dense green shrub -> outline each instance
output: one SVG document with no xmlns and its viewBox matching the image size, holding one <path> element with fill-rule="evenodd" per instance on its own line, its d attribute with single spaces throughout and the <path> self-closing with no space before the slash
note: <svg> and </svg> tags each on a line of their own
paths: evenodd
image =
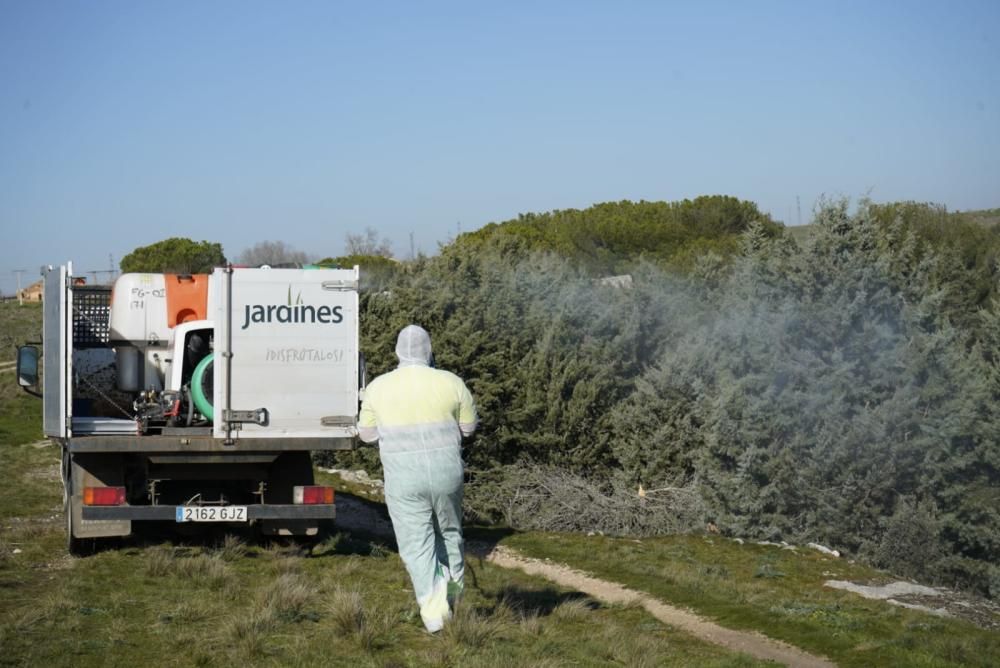
<svg viewBox="0 0 1000 668">
<path fill-rule="evenodd" d="M 922 577 L 940 571 L 946 552 L 942 539 L 942 523 L 936 507 L 931 503 L 918 504 L 909 497 L 904 496 L 899 498 L 895 512 L 883 522 L 884 529 L 877 544 L 871 547 L 869 556 L 874 565 L 891 569 L 896 573 L 908 577 Z"/>
<path fill-rule="evenodd" d="M 824 542 L 857 551 L 869 541 L 879 546 L 878 559 L 894 563 L 907 574 L 939 575 L 937 558 L 905 559 L 899 522 L 885 519 L 913 515 L 904 499 L 912 497 L 940 510 L 934 522 L 925 522 L 925 553 L 938 549 L 991 562 L 1000 559 L 996 489 L 998 480 L 994 374 L 981 346 L 966 347 L 967 333 L 953 326 L 945 305 L 950 286 L 940 284 L 943 264 L 953 259 L 926 247 L 918 259 L 903 257 L 915 246 L 905 234 L 892 237 L 866 204 L 849 216 L 845 202 L 824 205 L 817 218 L 818 231 L 803 249 L 747 233 L 744 253 L 703 303 L 707 315 L 649 368 L 615 415 L 614 459 L 640 480 L 682 470 L 700 481 L 712 521 L 733 534 Z M 967 584 L 980 585 L 970 572 L 954 575 Z"/>
<path fill-rule="evenodd" d="M 751 207 L 730 198 L 700 198 L 691 202 L 598 205 L 593 210 L 529 216 L 467 236 L 444 248 L 439 256 L 404 264 L 386 283 L 363 294 L 363 346 L 372 376 L 393 368 L 395 334 L 408 322 L 420 323 L 432 334 L 437 364 L 466 378 L 481 409 L 479 438 L 465 452 L 472 474 L 502 494 L 521 488 L 501 473 L 542 465 L 570 472 L 576 499 L 619 499 L 622 490 L 667 482 L 699 493 L 702 519 L 733 535 L 823 543 L 863 555 L 900 573 L 973 586 L 987 593 L 997 587 L 1000 558 L 1000 449 L 996 435 L 1000 414 L 1000 310 L 981 287 L 993 281 L 994 261 L 970 253 L 991 240 L 961 226 L 949 233 L 937 210 L 918 205 L 888 207 L 862 202 L 852 214 L 844 201 L 821 205 L 809 240 L 797 245 Z M 352 464 L 375 465 L 376 450 L 366 449 L 349 456 Z M 496 497 L 507 519 L 539 515 L 525 512 Z M 629 274 L 628 280 L 600 280 L 610 270 Z"/>
<path fill-rule="evenodd" d="M 782 227 L 758 209 L 756 204 L 733 197 L 716 195 L 675 202 L 611 202 L 598 204 L 584 210 L 569 209 L 540 214 L 523 214 L 516 219 L 500 224 L 492 224 L 458 238 L 456 245 L 478 249 L 487 246 L 500 235 L 516 238 L 526 249 L 552 252 L 593 273 L 619 273 L 629 270 L 638 257 L 645 257 L 667 267 L 689 269 L 698 257 L 708 252 L 727 255 L 737 250 L 737 237 L 755 222 L 770 236 L 779 236 Z"/>
<path fill-rule="evenodd" d="M 156 273 L 163 272 L 188 274 L 199 273 L 211 273 L 213 268 L 225 265 L 226 261 L 221 244 L 206 241 L 196 242 L 186 238 L 175 238 L 166 239 L 146 246 L 137 248 L 121 259 L 120 266 L 122 272 L 147 272 Z"/>
</svg>

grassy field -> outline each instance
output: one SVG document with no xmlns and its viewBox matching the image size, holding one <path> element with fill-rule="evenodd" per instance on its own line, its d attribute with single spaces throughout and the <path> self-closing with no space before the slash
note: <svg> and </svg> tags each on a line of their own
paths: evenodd
<svg viewBox="0 0 1000 668">
<path fill-rule="evenodd" d="M 244 535 L 170 537 L 151 535 L 135 538 L 83 560 L 65 555 L 56 448 L 4 442 L 0 461 L 9 488 L 41 488 L 28 495 L 6 494 L 0 507 L 0 665 L 22 666 L 157 665 L 190 666 L 259 665 L 485 666 L 560 665 L 675 665 L 752 666 L 758 663 L 688 637 L 662 625 L 639 608 L 605 606 L 576 592 L 561 590 L 542 580 L 470 559 L 467 596 L 455 620 L 437 637 L 423 631 L 404 568 L 392 546 L 359 535 L 330 531 L 316 545 L 254 544 Z"/>
<path fill-rule="evenodd" d="M 663 625 L 637 606 L 609 606 L 541 579 L 470 558 L 466 596 L 455 620 L 439 635 L 424 633 L 405 571 L 392 543 L 369 534 L 328 527 L 314 546 L 254 543 L 247 533 L 178 536 L 167 532 L 141 534 L 84 560 L 66 556 L 58 448 L 40 439 L 40 401 L 15 389 L 13 373 L 7 373 L 0 389 L 0 644 L 0 666 L 138 665 L 197 666 L 249 665 L 468 666 L 672 666 L 753 666 L 765 664 L 705 643 Z M 826 578 L 884 582 L 887 575 L 812 551 L 739 544 L 713 535 L 634 540 L 590 536 L 508 532 L 477 528 L 469 530 L 471 540 L 499 541 L 529 556 L 563 562 L 677 605 L 686 606 L 729 627 L 758 630 L 848 666 L 990 666 L 1000 664 L 1000 633 L 824 588 Z M 340 492 L 378 504 L 378 492 L 358 485 L 340 485 Z M 21 330 L 30 331 L 39 311 L 13 313 L 5 303 L 0 316 L 19 319 Z"/>
<path fill-rule="evenodd" d="M 510 536 L 504 543 L 527 555 L 564 563 L 696 611 L 730 628 L 759 630 L 769 636 L 825 656 L 844 666 L 1000 666 L 1000 633 L 978 628 L 965 621 L 947 619 L 822 586 L 827 579 L 885 583 L 892 579 L 887 574 L 803 547 L 793 551 L 781 547 L 738 543 L 718 536 L 681 536 L 638 540 L 592 536 L 527 533 Z"/>
</svg>

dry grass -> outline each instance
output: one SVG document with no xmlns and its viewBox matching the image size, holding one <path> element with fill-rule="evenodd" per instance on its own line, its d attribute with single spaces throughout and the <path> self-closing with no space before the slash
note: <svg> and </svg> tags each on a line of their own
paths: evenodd
<svg viewBox="0 0 1000 668">
<path fill-rule="evenodd" d="M 355 555 L 351 555 L 340 567 L 339 572 L 343 578 L 349 578 L 363 573 L 365 569 L 365 558 Z"/>
<path fill-rule="evenodd" d="M 500 634 L 501 629 L 510 622 L 512 615 L 510 608 L 502 604 L 492 613 L 480 613 L 473 606 L 459 604 L 456 608 L 450 621 L 446 623 L 441 633 L 446 642 L 456 647 L 476 649 L 484 647 Z"/>
<path fill-rule="evenodd" d="M 244 557 L 247 553 L 247 545 L 241 538 L 232 534 L 226 534 L 215 551 L 216 555 L 223 560 L 229 562 L 236 561 Z"/>
<path fill-rule="evenodd" d="M 388 556 L 391 552 L 386 546 L 380 543 L 376 542 L 371 544 L 370 551 L 370 556 L 378 558 L 384 558 Z"/>
<path fill-rule="evenodd" d="M 263 555 L 276 560 L 283 558 L 299 558 L 308 556 L 309 548 L 289 540 L 282 540 L 279 538 L 270 541 L 264 545 L 262 550 Z"/>
<path fill-rule="evenodd" d="M 267 635 L 274 630 L 276 624 L 273 616 L 267 610 L 254 609 L 245 614 L 240 614 L 231 618 L 224 628 L 224 636 L 232 643 L 239 654 L 248 659 L 254 659 L 262 657 L 265 653 Z"/>
<path fill-rule="evenodd" d="M 182 602 L 175 608 L 171 610 L 160 614 L 159 620 L 161 623 L 186 624 L 197 624 L 213 618 L 216 613 L 216 607 L 214 603 L 206 601 L 204 598 L 198 597 Z"/>
<path fill-rule="evenodd" d="M 257 592 L 256 598 L 248 611 L 241 610 L 231 617 L 223 628 L 223 638 L 236 652 L 240 660 L 254 662 L 268 654 L 267 645 L 268 638 L 281 624 L 319 618 L 317 614 L 308 610 L 316 598 L 316 592 L 301 575 L 285 574 L 279 576 Z"/>
<path fill-rule="evenodd" d="M 169 546 L 157 546 L 147 549 L 144 570 L 146 575 L 155 578 L 173 575 L 199 582 L 213 589 L 224 588 L 231 579 L 229 568 L 219 553 L 205 553 L 191 554 Z"/>
<path fill-rule="evenodd" d="M 348 590 L 337 588 L 327 605 L 327 611 L 334 626 L 343 636 L 351 636 L 357 633 L 364 624 L 365 620 L 365 611 L 362 596 L 357 590 Z"/>
<path fill-rule="evenodd" d="M 552 614 L 554 618 L 566 621 L 582 619 L 590 615 L 593 609 L 593 603 L 590 599 L 582 598 L 575 598 L 561 602 L 553 609 Z"/>
<path fill-rule="evenodd" d="M 50 593 L 17 616 L 12 625 L 13 629 L 17 632 L 26 631 L 40 624 L 53 622 L 66 614 L 75 608 L 76 604 L 61 592 Z"/>
<path fill-rule="evenodd" d="M 303 569 L 303 561 L 301 557 L 295 556 L 281 556 L 273 560 L 271 567 L 272 571 L 278 575 L 290 575 L 300 574 Z"/>
<path fill-rule="evenodd" d="M 343 534 L 339 533 L 335 533 L 327 537 L 318 543 L 313 549 L 313 555 L 316 556 L 334 554 L 337 552 L 339 546 L 343 540 Z"/>
<path fill-rule="evenodd" d="M 519 621 L 519 627 L 522 633 L 531 636 L 541 636 L 545 631 L 545 625 L 540 615 L 536 610 L 532 612 L 523 613 Z"/>
<path fill-rule="evenodd" d="M 395 623 L 394 615 L 387 611 L 375 612 L 367 608 L 360 592 L 353 589 L 345 589 L 337 587 L 326 607 L 326 611 L 335 628 L 342 636 L 352 639 L 365 651 L 370 652 L 387 643 L 389 635 Z"/>
<path fill-rule="evenodd" d="M 145 570 L 146 574 L 152 577 L 161 577 L 172 573 L 174 562 L 174 553 L 173 548 L 165 546 L 158 546 L 147 550 L 147 556 L 145 560 Z"/>
<path fill-rule="evenodd" d="M 179 576 L 203 581 L 214 589 L 224 586 L 229 576 L 228 567 L 222 559 L 214 555 L 200 554 L 192 557 L 174 559 L 173 572 Z"/>
<path fill-rule="evenodd" d="M 606 655 L 614 665 L 622 665 L 634 668 L 653 668 L 659 665 L 645 643 L 637 641 L 635 637 L 607 637 Z"/>
<path fill-rule="evenodd" d="M 300 575 L 292 573 L 286 573 L 279 576 L 261 591 L 258 608 L 280 621 L 285 622 L 295 622 L 312 617 L 316 617 L 315 613 L 310 614 L 309 607 L 314 602 L 316 595 L 315 587 Z"/>
<path fill-rule="evenodd" d="M 501 519 L 510 527 L 525 530 L 602 533 L 610 535 L 643 536 L 674 534 L 690 530 L 698 525 L 703 514 L 702 501 L 693 486 L 664 484 L 641 492 L 632 482 L 619 479 L 599 483 L 559 467 L 512 465 L 480 476 L 466 488 L 466 506 L 468 513 L 475 517 L 490 519 Z"/>
</svg>

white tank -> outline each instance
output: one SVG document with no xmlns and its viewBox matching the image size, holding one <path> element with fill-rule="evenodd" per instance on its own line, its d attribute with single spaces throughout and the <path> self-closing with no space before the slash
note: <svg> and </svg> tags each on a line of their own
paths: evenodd
<svg viewBox="0 0 1000 668">
<path fill-rule="evenodd" d="M 129 342 L 136 346 L 155 342 L 166 343 L 170 337 L 168 322 L 165 281 L 164 274 L 138 273 L 128 273 L 122 275 L 116 280 L 112 294 L 110 332 L 111 342 Z"/>
</svg>

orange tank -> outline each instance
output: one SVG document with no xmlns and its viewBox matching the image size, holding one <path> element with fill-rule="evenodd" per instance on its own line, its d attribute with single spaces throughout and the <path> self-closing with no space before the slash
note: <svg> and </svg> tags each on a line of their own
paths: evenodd
<svg viewBox="0 0 1000 668">
<path fill-rule="evenodd" d="M 206 319 L 208 303 L 208 274 L 183 275 L 179 274 L 165 274 L 167 317 L 167 325 L 171 328 L 186 322 Z"/>
</svg>

